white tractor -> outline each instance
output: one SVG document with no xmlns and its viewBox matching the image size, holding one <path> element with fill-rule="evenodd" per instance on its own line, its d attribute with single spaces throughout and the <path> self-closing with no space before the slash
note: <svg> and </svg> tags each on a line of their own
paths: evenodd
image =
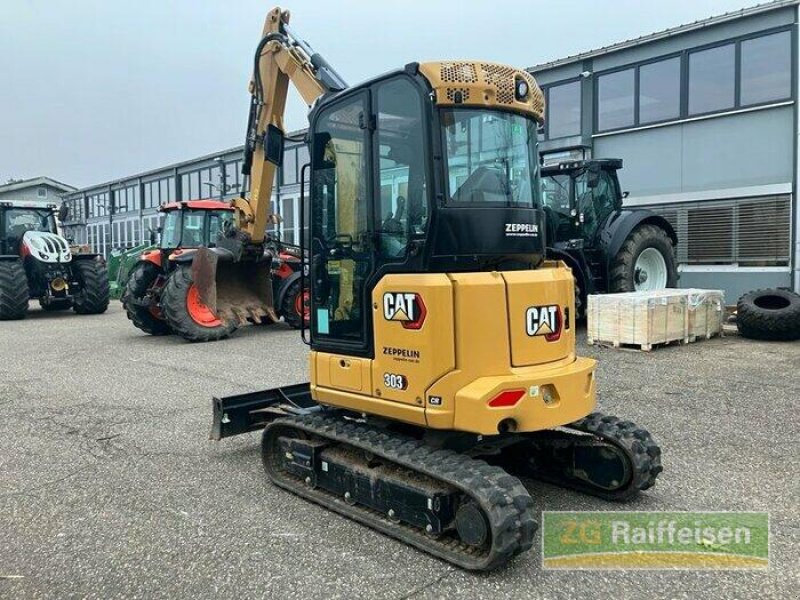
<svg viewBox="0 0 800 600">
<path fill-rule="evenodd" d="M 109 301 L 109 284 L 105 262 L 87 247 L 72 246 L 60 233 L 54 205 L 42 206 L 34 203 L 14 201 L 0 203 L 0 320 L 22 319 L 26 316 L 29 300 L 36 297 L 43 309 L 48 311 L 73 309 L 77 314 L 98 314 L 106 311 Z"/>
</svg>

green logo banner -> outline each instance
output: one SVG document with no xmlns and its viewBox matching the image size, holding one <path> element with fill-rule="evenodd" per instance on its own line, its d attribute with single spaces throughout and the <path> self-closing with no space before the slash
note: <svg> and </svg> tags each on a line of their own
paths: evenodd
<svg viewBox="0 0 800 600">
<path fill-rule="evenodd" d="M 556 512 L 544 511 L 542 521 L 543 567 L 549 569 L 760 569 L 769 567 L 769 518 L 767 513 L 759 512 Z"/>
</svg>

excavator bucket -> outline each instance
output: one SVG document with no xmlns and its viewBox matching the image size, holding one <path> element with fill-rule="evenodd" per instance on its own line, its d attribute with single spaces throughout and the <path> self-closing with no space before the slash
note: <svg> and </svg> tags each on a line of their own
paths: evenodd
<svg viewBox="0 0 800 600">
<path fill-rule="evenodd" d="M 226 260 L 216 253 L 206 248 L 199 248 L 194 256 L 192 264 L 192 277 L 202 302 L 221 320 L 233 320 L 242 325 L 248 321 L 260 324 L 264 322 L 277 322 L 279 318 L 274 307 L 271 277 L 271 261 L 234 261 Z"/>
</svg>

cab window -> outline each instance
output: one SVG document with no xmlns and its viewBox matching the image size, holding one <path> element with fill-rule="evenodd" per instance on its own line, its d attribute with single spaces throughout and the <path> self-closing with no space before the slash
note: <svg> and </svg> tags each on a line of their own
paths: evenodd
<svg viewBox="0 0 800 600">
<path fill-rule="evenodd" d="M 184 216 L 183 225 L 183 230 L 181 238 L 181 246 L 188 248 L 196 248 L 204 245 L 204 211 L 187 211 Z"/>
<path fill-rule="evenodd" d="M 312 238 L 311 242 L 313 299 L 312 314 L 312 339 L 338 343 L 361 344 L 364 339 L 366 318 L 370 310 L 369 300 L 365 293 L 365 283 L 372 270 L 372 243 L 369 232 L 368 209 L 372 197 L 368 188 L 367 166 L 369 162 L 367 130 L 361 126 L 367 113 L 366 94 L 360 94 L 333 106 L 320 114 L 315 124 L 312 169 Z"/>
<path fill-rule="evenodd" d="M 215 246 L 218 238 L 223 233 L 227 226 L 226 224 L 232 222 L 233 218 L 233 212 L 226 210 L 210 212 L 208 216 L 209 221 L 208 230 L 208 246 L 211 247 Z"/>
<path fill-rule="evenodd" d="M 423 235 L 427 224 L 428 208 L 426 195 L 425 150 L 423 142 L 422 105 L 418 89 L 406 79 L 398 79 L 379 85 L 375 94 L 377 121 L 376 145 L 380 187 L 379 202 L 374 213 L 374 228 L 379 241 L 378 252 L 383 261 L 392 261 L 405 258 L 410 238 Z"/>
</svg>

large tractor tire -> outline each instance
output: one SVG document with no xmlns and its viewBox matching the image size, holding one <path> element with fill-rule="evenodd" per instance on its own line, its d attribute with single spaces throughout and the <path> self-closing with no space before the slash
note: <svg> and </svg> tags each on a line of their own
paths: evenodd
<svg viewBox="0 0 800 600">
<path fill-rule="evenodd" d="M 237 329 L 237 323 L 233 321 L 224 321 L 216 317 L 208 307 L 200 301 L 199 293 L 193 282 L 190 265 L 183 265 L 173 271 L 166 283 L 161 298 L 162 309 L 165 318 L 173 332 L 192 342 L 201 342 L 216 341 L 227 337 Z"/>
<path fill-rule="evenodd" d="M 612 261 L 609 279 L 609 292 L 618 292 L 648 291 L 676 287 L 678 276 L 674 249 L 671 238 L 661 227 L 645 224 L 634 229 Z"/>
<path fill-rule="evenodd" d="M 134 303 L 147 297 L 147 292 L 161 273 L 161 269 L 151 262 L 141 261 L 134 267 L 129 276 L 122 298 L 122 302 L 128 318 L 135 327 L 148 334 L 158 336 L 171 334 L 171 328 L 163 316 L 161 309 L 155 306 L 144 306 Z"/>
<path fill-rule="evenodd" d="M 737 325 L 740 332 L 744 337 L 761 340 L 787 341 L 800 339 L 800 295 L 781 289 L 764 289 L 747 293 L 739 299 L 737 306 Z"/>
<path fill-rule="evenodd" d="M 65 300 L 52 300 L 49 302 L 44 302 L 40 299 L 39 303 L 42 310 L 48 312 L 54 312 L 63 311 L 71 309 L 73 305 L 72 300 L 67 299 Z"/>
<path fill-rule="evenodd" d="M 291 284 L 284 297 L 280 308 L 281 314 L 286 322 L 294 329 L 300 329 L 304 320 L 307 328 L 310 322 L 310 294 L 308 288 L 301 294 L 301 282 L 299 279 Z"/>
<path fill-rule="evenodd" d="M 22 319 L 26 316 L 28 308 L 29 294 L 26 274 L 21 260 L 2 260 L 0 264 L 0 320 L 15 320 Z"/>
<path fill-rule="evenodd" d="M 79 259 L 73 261 L 74 274 L 81 285 L 81 291 L 73 297 L 73 308 L 75 313 L 83 315 L 101 314 L 107 310 L 110 298 L 110 290 L 107 269 L 98 259 Z"/>
</svg>

